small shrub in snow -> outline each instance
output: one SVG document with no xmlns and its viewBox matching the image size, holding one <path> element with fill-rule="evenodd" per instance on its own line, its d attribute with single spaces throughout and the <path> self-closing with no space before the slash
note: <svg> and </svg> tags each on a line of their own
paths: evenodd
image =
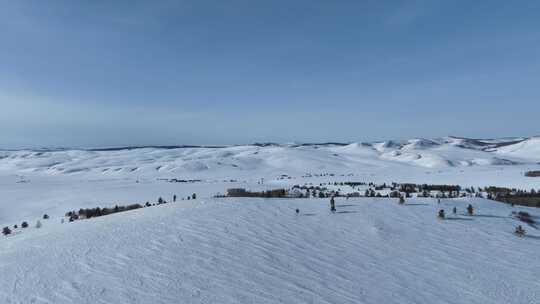
<svg viewBox="0 0 540 304">
<path fill-rule="evenodd" d="M 467 208 L 467 211 L 469 215 L 473 215 L 474 211 L 474 209 L 472 205 L 470 203 Z"/>
<path fill-rule="evenodd" d="M 438 216 L 439 218 L 444 219 L 445 217 L 445 212 L 442 208 L 440 211 L 439 209 Z"/>
<path fill-rule="evenodd" d="M 27 228 L 29 226 L 27 222 L 25 220 L 23 223 L 22 221 L 21 227 L 23 228 Z"/>
<path fill-rule="evenodd" d="M 43 217 L 43 219 L 49 219 L 49 216 L 46 214 L 44 214 Z"/>
<path fill-rule="evenodd" d="M 525 229 L 520 225 L 519 224 L 516 228 L 514 233 L 519 236 L 524 236 L 526 233 Z"/>
<path fill-rule="evenodd" d="M 40 227 L 41 229 L 42 225 L 40 221 L 38 220 L 35 227 L 39 229 Z"/>
<path fill-rule="evenodd" d="M 399 204 L 404 204 L 405 202 L 405 200 L 403 196 L 400 196 L 399 199 Z"/>
<path fill-rule="evenodd" d="M 9 227 L 4 227 L 2 231 L 2 233 L 6 236 L 12 233 L 11 232 L 11 231 Z"/>
</svg>

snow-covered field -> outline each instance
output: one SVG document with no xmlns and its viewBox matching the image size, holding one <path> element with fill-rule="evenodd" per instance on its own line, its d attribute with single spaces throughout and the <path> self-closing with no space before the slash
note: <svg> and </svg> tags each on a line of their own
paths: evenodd
<svg viewBox="0 0 540 304">
<path fill-rule="evenodd" d="M 357 143 L 342 145 L 255 145 L 214 148 L 151 148 L 108 150 L 0 151 L 0 228 L 28 221 L 32 227 L 15 229 L 12 235 L 0 237 L 0 303 L 540 303 L 540 231 L 526 225 L 527 237 L 519 238 L 511 233 L 518 222 L 509 216 L 512 211 L 523 210 L 540 217 L 540 209 L 512 207 L 483 199 L 446 199 L 439 206 L 434 199 L 413 198 L 401 207 L 395 199 L 354 198 L 337 200 L 338 213 L 330 214 L 327 199 L 216 199 L 211 197 L 236 186 L 256 190 L 286 187 L 297 184 L 341 181 L 443 183 L 476 186 L 492 185 L 540 189 L 540 178 L 524 177 L 524 171 L 540 169 L 540 138 L 521 138 L 498 140 L 475 140 L 449 137 L 435 140 L 417 139 L 403 142 Z M 81 208 L 155 201 L 160 196 L 171 202 L 173 193 L 179 196 L 178 202 L 69 223 L 61 223 L 64 213 Z M 478 215 L 471 217 L 462 215 L 468 202 L 475 205 Z M 33 227 L 45 212 L 51 216 L 39 230 Z M 435 213 L 444 207 L 451 219 L 438 220 Z M 171 183 L 161 179 L 199 180 L 192 183 Z M 193 193 L 198 193 L 198 200 L 180 200 Z M 458 216 L 450 215 L 454 206 L 458 207 Z"/>
</svg>

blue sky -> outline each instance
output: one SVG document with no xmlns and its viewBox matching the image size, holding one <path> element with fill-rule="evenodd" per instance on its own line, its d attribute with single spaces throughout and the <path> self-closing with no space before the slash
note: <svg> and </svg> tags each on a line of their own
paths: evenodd
<svg viewBox="0 0 540 304">
<path fill-rule="evenodd" d="M 540 1 L 301 1 L 18 1 L 0 0 L 0 147 L 161 145 L 178 144 L 233 144 L 260 141 L 292 142 L 335 141 L 360 141 L 453 135 L 476 137 L 523 136 L 539 134 L 540 90 Z"/>
</svg>

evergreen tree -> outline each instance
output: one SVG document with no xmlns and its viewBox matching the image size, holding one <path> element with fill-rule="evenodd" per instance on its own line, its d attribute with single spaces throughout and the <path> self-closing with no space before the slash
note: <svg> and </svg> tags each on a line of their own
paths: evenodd
<svg viewBox="0 0 540 304">
<path fill-rule="evenodd" d="M 469 215 L 473 215 L 474 211 L 474 209 L 472 205 L 470 203 L 467 208 L 467 211 Z"/>
<path fill-rule="evenodd" d="M 331 212 L 335 212 L 336 210 L 335 206 L 335 202 L 334 197 L 331 197 L 331 198 L 330 202 Z"/>
<path fill-rule="evenodd" d="M 518 225 L 515 230 L 515 234 L 519 236 L 524 236 L 526 232 L 521 225 Z"/>
</svg>

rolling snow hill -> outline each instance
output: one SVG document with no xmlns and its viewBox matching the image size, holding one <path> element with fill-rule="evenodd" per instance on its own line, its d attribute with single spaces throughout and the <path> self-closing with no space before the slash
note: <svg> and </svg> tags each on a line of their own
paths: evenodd
<svg viewBox="0 0 540 304">
<path fill-rule="evenodd" d="M 0 227 L 19 225 L 10 236 L 0 236 L 0 303 L 394 303 L 539 303 L 540 235 L 535 227 L 526 226 L 528 236 L 520 239 L 511 233 L 518 222 L 509 215 L 513 211 L 524 210 L 539 219 L 538 209 L 519 208 L 481 199 L 444 199 L 440 206 L 434 199 L 408 199 L 406 206 L 399 206 L 394 199 L 361 198 L 337 201 L 338 214 L 329 214 L 326 199 L 215 199 L 214 195 L 236 187 L 258 190 L 342 181 L 373 182 L 399 182 L 460 184 L 465 187 L 490 185 L 540 189 L 540 178 L 524 177 L 524 171 L 540 169 L 540 137 L 483 140 L 447 137 L 438 139 L 418 139 L 370 143 L 270 144 L 218 147 L 145 147 L 79 150 L 75 149 L 0 151 Z M 159 196 L 171 202 L 173 194 L 179 196 L 178 202 L 69 223 L 60 223 L 67 211 L 99 206 L 103 207 L 156 201 Z M 443 221 L 435 219 L 440 207 L 449 212 L 456 205 L 459 214 Z M 479 213 L 473 217 L 461 215 L 465 205 L 472 202 Z M 39 230 L 34 226 L 44 213 L 50 216 Z M 197 192 L 198 200 L 180 200 Z M 20 229 L 21 221 L 29 221 L 31 228 Z"/>
<path fill-rule="evenodd" d="M 336 215 L 329 212 L 326 200 L 209 199 L 179 202 L 67 224 L 45 220 L 42 229 L 32 229 L 0 241 L 0 302 L 8 303 L 355 303 L 540 303 L 539 259 L 540 233 L 531 228 L 528 236 L 520 239 L 511 233 L 517 221 L 509 217 L 511 207 L 483 200 L 473 200 L 479 215 L 471 217 L 461 214 L 469 201 L 449 200 L 439 206 L 434 199 L 415 199 L 400 207 L 394 199 L 338 199 Z M 436 220 L 437 209 L 458 206 L 459 214 L 446 220 Z M 301 210 L 299 215 L 294 214 L 295 207 Z"/>
<path fill-rule="evenodd" d="M 391 141 L 372 143 L 291 145 L 259 144 L 242 146 L 208 147 L 185 146 L 181 147 L 151 147 L 79 150 L 40 150 L 4 151 L 0 152 L 0 172 L 6 172 L 22 174 L 32 173 L 59 174 L 76 174 L 87 173 L 108 176 L 123 175 L 159 176 L 165 174 L 189 174 L 213 176 L 223 171 L 244 171 L 251 170 L 261 172 L 276 170 L 304 173 L 308 171 L 342 169 L 361 170 L 368 164 L 378 167 L 390 166 L 394 163 L 420 168 L 438 168 L 479 166 L 536 165 L 540 162 L 540 137 L 499 140 L 484 140 L 447 137 L 440 139 L 414 139 L 406 141 Z"/>
</svg>

